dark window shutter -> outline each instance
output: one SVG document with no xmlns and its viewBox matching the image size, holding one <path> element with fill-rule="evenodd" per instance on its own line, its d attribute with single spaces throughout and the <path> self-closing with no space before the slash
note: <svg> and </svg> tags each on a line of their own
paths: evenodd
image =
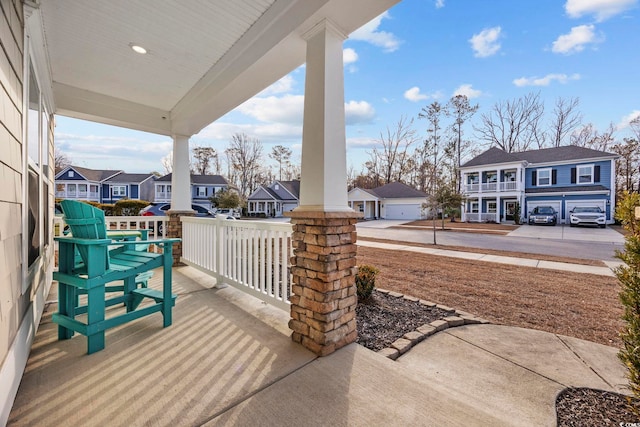
<svg viewBox="0 0 640 427">
<path fill-rule="evenodd" d="M 571 183 L 574 184 L 576 183 L 576 168 L 571 168 Z"/>
<path fill-rule="evenodd" d="M 552 169 L 552 177 L 551 182 L 553 185 L 557 184 L 557 171 L 556 169 Z"/>
<path fill-rule="evenodd" d="M 536 186 L 537 184 L 537 172 L 538 171 L 534 170 L 532 172 L 532 186 Z"/>
<path fill-rule="evenodd" d="M 596 165 L 594 168 L 594 182 L 600 182 L 600 165 Z"/>
</svg>

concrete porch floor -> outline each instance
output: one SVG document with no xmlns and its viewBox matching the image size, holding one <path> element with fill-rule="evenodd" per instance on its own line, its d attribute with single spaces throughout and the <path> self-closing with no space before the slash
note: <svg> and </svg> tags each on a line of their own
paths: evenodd
<svg viewBox="0 0 640 427">
<path fill-rule="evenodd" d="M 624 369 L 615 356 L 617 349 L 543 332 L 493 325 L 471 325 L 440 332 L 417 345 L 395 362 L 354 343 L 327 357 L 319 358 L 291 341 L 287 324 L 290 315 L 231 288 L 214 289 L 214 280 L 188 267 L 174 268 L 174 293 L 178 294 L 172 326 L 163 330 L 159 313 L 108 331 L 105 350 L 86 356 L 86 337 L 78 336 L 66 341 L 57 341 L 57 326 L 50 321 L 53 304 L 43 316 L 9 421 L 10 426 L 195 426 L 206 425 L 273 426 L 468 425 L 555 425 L 555 395 L 568 385 L 624 391 Z M 160 279 L 156 276 L 149 286 L 159 287 Z"/>
</svg>

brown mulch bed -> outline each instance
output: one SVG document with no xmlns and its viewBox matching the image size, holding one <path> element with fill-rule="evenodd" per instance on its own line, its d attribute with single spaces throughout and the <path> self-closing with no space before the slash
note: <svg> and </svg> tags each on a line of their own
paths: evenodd
<svg viewBox="0 0 640 427">
<path fill-rule="evenodd" d="M 477 253 L 492 255 L 506 256 L 518 258 L 534 259 L 548 261 L 560 262 L 576 264 L 602 267 L 606 266 L 603 261 L 568 257 L 562 257 L 540 254 L 506 251 L 468 247 L 440 245 L 426 244 L 414 242 L 399 241 L 384 239 L 358 236 L 358 240 L 372 241 L 377 242 L 395 244 L 406 246 L 424 247 L 428 248 Z"/>
<path fill-rule="evenodd" d="M 401 298 L 391 296 L 375 291 L 368 300 L 357 303 L 356 312 L 358 337 L 356 342 L 373 351 L 377 351 L 390 346 L 394 341 L 421 326 L 454 314 L 454 311 L 447 311 L 434 307 L 428 307 L 419 303 Z"/>
<path fill-rule="evenodd" d="M 578 427 L 623 426 L 628 423 L 640 423 L 640 418 L 634 415 L 629 409 L 626 396 L 615 393 L 585 388 L 568 388 L 559 394 L 556 400 L 557 422 L 558 427 Z"/>
</svg>

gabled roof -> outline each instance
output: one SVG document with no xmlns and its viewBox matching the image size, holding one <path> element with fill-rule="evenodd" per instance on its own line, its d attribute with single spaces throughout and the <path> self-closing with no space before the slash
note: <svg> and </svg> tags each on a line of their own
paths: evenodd
<svg viewBox="0 0 640 427">
<path fill-rule="evenodd" d="M 578 146 L 562 146 L 557 147 L 510 153 L 496 147 L 493 147 L 477 156 L 461 166 L 462 167 L 478 166 L 495 164 L 520 162 L 524 161 L 534 164 L 555 162 L 587 160 L 598 158 L 614 158 L 619 157 L 615 154 Z"/>
<path fill-rule="evenodd" d="M 265 200 L 269 199 L 278 200 L 278 196 L 272 191 L 268 188 L 261 185 L 248 197 L 248 200 L 254 200 L 256 201 L 261 200 Z"/>
<path fill-rule="evenodd" d="M 107 182 L 122 183 L 140 183 L 145 181 L 153 177 L 153 174 L 137 174 L 121 173 L 105 181 Z"/>
<path fill-rule="evenodd" d="M 62 175 L 67 171 L 72 169 L 88 181 L 101 182 L 108 179 L 120 174 L 125 173 L 121 170 L 97 170 L 91 169 L 75 166 L 70 166 L 57 173 L 56 178 Z"/>
<path fill-rule="evenodd" d="M 190 180 L 191 184 L 219 185 L 228 185 L 228 181 L 220 175 L 202 175 L 190 174 Z M 161 182 L 171 182 L 172 174 L 170 173 L 157 179 L 156 181 Z"/>
<path fill-rule="evenodd" d="M 299 199 L 300 189 L 300 181 L 298 180 L 293 180 L 291 181 L 277 181 L 277 183 L 280 183 L 295 199 Z M 271 184 L 274 185 L 275 183 Z"/>
<path fill-rule="evenodd" d="M 607 157 L 615 158 L 619 155 L 602 151 L 576 146 L 563 146 L 558 147 L 527 151 L 519 153 L 512 153 L 530 163 L 544 163 L 564 161 L 573 161 L 584 160 Z"/>
<path fill-rule="evenodd" d="M 461 166 L 461 167 L 465 167 L 485 165 L 504 163 L 512 163 L 522 161 L 522 159 L 518 157 L 513 153 L 508 153 L 505 151 L 496 147 L 491 147 L 491 148 L 472 159 Z"/>
<path fill-rule="evenodd" d="M 427 194 L 421 191 L 415 189 L 401 182 L 393 182 L 376 188 L 364 190 L 374 195 L 379 198 L 384 199 L 413 198 L 426 198 Z"/>
</svg>

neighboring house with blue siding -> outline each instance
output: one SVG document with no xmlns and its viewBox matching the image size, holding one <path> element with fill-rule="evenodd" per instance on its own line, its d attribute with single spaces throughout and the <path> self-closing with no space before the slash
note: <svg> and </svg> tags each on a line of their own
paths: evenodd
<svg viewBox="0 0 640 427">
<path fill-rule="evenodd" d="M 114 203 L 121 199 L 133 199 L 149 201 L 153 201 L 155 185 L 154 184 L 155 178 L 153 174 L 131 174 L 123 172 L 110 178 L 102 183 L 102 203 Z"/>
<path fill-rule="evenodd" d="M 282 217 L 284 212 L 289 212 L 299 206 L 300 180 L 294 180 L 292 181 L 275 181 L 268 186 L 259 186 L 248 198 L 248 206 L 247 213 L 251 216 Z"/>
<path fill-rule="evenodd" d="M 568 223 L 570 211 L 577 206 L 597 206 L 607 213 L 607 223 L 614 223 L 615 191 L 615 161 L 619 155 L 575 146 L 560 147 L 512 153 L 493 147 L 461 166 L 462 191 L 465 197 L 462 212 L 462 221 L 493 222 L 510 222 L 515 220 L 517 206 L 520 206 L 520 218 L 525 219 L 536 206 L 552 206 L 557 210 L 559 223 Z"/>
<path fill-rule="evenodd" d="M 75 166 L 68 166 L 56 174 L 55 179 L 55 198 L 70 199 L 86 201 L 102 202 L 102 191 L 103 183 L 112 178 L 124 172 L 120 170 L 96 170 Z"/>
<path fill-rule="evenodd" d="M 209 198 L 220 192 L 230 188 L 228 181 L 220 175 L 201 175 L 191 174 L 190 180 L 191 184 L 190 188 L 192 203 L 211 209 L 213 207 Z M 171 185 L 172 175 L 171 173 L 157 179 L 154 184 L 155 189 L 153 202 L 160 203 L 171 202 Z"/>
</svg>

